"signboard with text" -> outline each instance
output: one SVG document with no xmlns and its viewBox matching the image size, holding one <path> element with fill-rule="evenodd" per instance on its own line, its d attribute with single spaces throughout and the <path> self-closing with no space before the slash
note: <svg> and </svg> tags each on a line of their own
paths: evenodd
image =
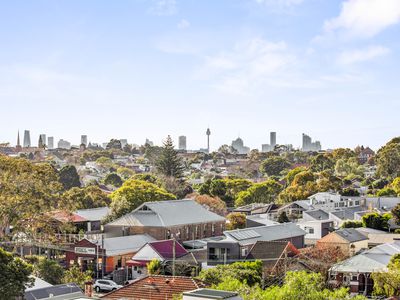
<svg viewBox="0 0 400 300">
<path fill-rule="evenodd" d="M 96 254 L 96 250 L 95 248 L 83 247 L 75 247 L 75 253 L 78 254 L 83 254 L 94 255 Z"/>
</svg>

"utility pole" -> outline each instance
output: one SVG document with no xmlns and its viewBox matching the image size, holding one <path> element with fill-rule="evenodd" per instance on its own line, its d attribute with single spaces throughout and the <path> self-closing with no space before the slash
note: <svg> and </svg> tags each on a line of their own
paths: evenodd
<svg viewBox="0 0 400 300">
<path fill-rule="evenodd" d="M 175 238 L 173 238 L 173 242 L 172 246 L 173 246 L 172 250 L 173 254 L 172 271 L 172 275 L 175 276 L 175 255 L 176 257 L 175 248 Z"/>
<path fill-rule="evenodd" d="M 101 277 L 103 280 L 104 276 L 105 262 L 104 247 L 104 235 L 102 232 L 101 237 L 102 257 L 102 273 L 101 271 L 102 277 Z"/>
</svg>

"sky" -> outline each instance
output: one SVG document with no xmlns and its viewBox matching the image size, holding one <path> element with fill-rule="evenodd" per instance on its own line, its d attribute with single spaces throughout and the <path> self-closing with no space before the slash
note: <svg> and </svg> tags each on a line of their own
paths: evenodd
<svg viewBox="0 0 400 300">
<path fill-rule="evenodd" d="M 15 144 L 18 130 L 30 129 L 33 144 L 42 133 L 79 144 L 81 134 L 87 134 L 89 141 L 101 143 L 113 138 L 127 138 L 129 143 L 143 144 L 147 137 L 159 145 L 167 135 L 171 135 L 177 144 L 178 135 L 186 135 L 188 149 L 206 148 L 206 128 L 211 128 L 210 147 L 216 149 L 240 136 L 248 147 L 261 149 L 261 144 L 269 143 L 269 131 L 277 131 L 277 143 L 301 146 L 301 133 L 307 133 L 315 140 L 320 140 L 323 148 L 366 146 L 376 149 L 400 133 L 400 0 L 121 0 L 117 1 L 93 0 L 16 0 L 10 1 L 0 0 L 0 140 Z"/>
</svg>

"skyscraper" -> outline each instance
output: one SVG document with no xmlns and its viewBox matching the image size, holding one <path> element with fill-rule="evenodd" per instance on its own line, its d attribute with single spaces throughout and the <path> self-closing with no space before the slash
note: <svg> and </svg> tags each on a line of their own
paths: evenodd
<svg viewBox="0 0 400 300">
<path fill-rule="evenodd" d="M 87 135 L 81 135 L 81 144 L 84 144 L 86 148 L 87 144 Z"/>
<path fill-rule="evenodd" d="M 44 144 L 42 139 L 42 135 L 39 135 L 38 145 L 38 149 L 39 147 L 40 149 L 44 148 Z"/>
<path fill-rule="evenodd" d="M 206 132 L 207 138 L 207 153 L 211 152 L 210 151 L 210 140 L 209 140 L 211 132 L 209 128 L 208 127 Z"/>
<path fill-rule="evenodd" d="M 29 130 L 25 130 L 24 133 L 24 138 L 23 147 L 26 148 L 30 147 L 31 145 L 30 132 Z"/>
<path fill-rule="evenodd" d="M 17 142 L 16 149 L 19 153 L 22 149 L 20 142 L 20 136 L 19 131 L 18 129 Z"/>
<path fill-rule="evenodd" d="M 276 145 L 276 132 L 270 132 L 270 145 L 273 150 Z"/>
<path fill-rule="evenodd" d="M 178 141 L 179 146 L 179 150 L 181 150 L 186 151 L 187 149 L 186 140 L 186 136 L 179 136 L 179 143 Z"/>
<path fill-rule="evenodd" d="M 48 149 L 54 149 L 54 137 L 48 137 L 48 143 L 47 145 Z"/>
<path fill-rule="evenodd" d="M 318 141 L 312 142 L 312 141 L 311 137 L 303 133 L 302 138 L 302 151 L 319 151 L 322 149 L 320 141 Z"/>
</svg>

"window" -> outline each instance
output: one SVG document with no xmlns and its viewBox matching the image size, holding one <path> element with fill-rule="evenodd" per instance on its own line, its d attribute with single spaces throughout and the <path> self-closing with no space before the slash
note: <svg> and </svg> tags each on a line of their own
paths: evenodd
<svg viewBox="0 0 400 300">
<path fill-rule="evenodd" d="M 215 225 L 216 224 L 212 223 L 212 236 L 216 235 L 215 234 Z"/>
<path fill-rule="evenodd" d="M 356 201 L 355 202 L 355 206 L 356 206 L 360 205 L 360 201 L 358 200 Z"/>
<path fill-rule="evenodd" d="M 170 239 L 171 238 L 171 234 L 170 230 L 167 230 L 167 239 Z"/>
<path fill-rule="evenodd" d="M 242 251 L 242 257 L 248 256 L 247 255 L 247 248 L 243 248 L 241 249 Z"/>
</svg>

